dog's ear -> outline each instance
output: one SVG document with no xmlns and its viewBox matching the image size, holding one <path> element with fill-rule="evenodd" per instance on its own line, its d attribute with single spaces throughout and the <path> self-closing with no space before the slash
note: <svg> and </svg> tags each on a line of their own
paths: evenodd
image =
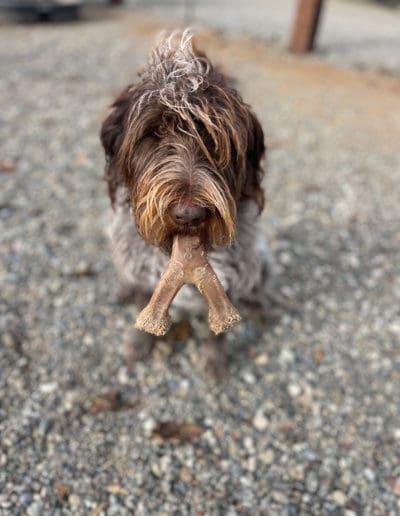
<svg viewBox="0 0 400 516">
<path fill-rule="evenodd" d="M 248 113 L 248 143 L 246 156 L 247 160 L 247 165 L 246 176 L 242 191 L 242 197 L 254 200 L 257 204 L 261 213 L 264 206 L 264 191 L 262 187 L 262 183 L 264 172 L 260 165 L 260 162 L 265 152 L 264 135 L 261 125 L 256 116 L 249 110 Z"/>
<path fill-rule="evenodd" d="M 123 180 L 118 162 L 118 155 L 123 139 L 127 119 L 129 112 L 131 93 L 130 93 L 132 86 L 130 85 L 122 91 L 122 92 L 111 106 L 112 110 L 108 117 L 103 122 L 100 134 L 100 139 L 104 149 L 106 157 L 106 163 L 104 179 L 107 181 L 108 185 L 109 194 L 112 205 L 114 205 L 116 192 L 118 185 L 123 184 Z"/>
</svg>

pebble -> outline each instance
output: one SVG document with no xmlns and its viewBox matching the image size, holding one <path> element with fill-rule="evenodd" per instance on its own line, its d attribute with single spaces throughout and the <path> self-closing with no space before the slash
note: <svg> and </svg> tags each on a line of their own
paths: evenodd
<svg viewBox="0 0 400 516">
<path fill-rule="evenodd" d="M 249 371 L 245 371 L 242 375 L 243 379 L 247 384 L 254 385 L 256 381 L 256 377 L 251 373 Z"/>
<path fill-rule="evenodd" d="M 244 446 L 247 451 L 252 452 L 254 451 L 254 443 L 253 439 L 249 436 L 246 436 L 243 441 Z"/>
<path fill-rule="evenodd" d="M 267 429 L 269 422 L 262 412 L 257 412 L 254 418 L 253 419 L 253 425 L 255 429 L 259 431 L 263 431 Z"/>
<path fill-rule="evenodd" d="M 257 355 L 254 360 L 255 364 L 261 366 L 268 364 L 269 360 L 268 354 L 266 353 L 261 353 Z"/>
<path fill-rule="evenodd" d="M 271 495 L 271 499 L 275 502 L 281 505 L 287 505 L 289 502 L 288 496 L 283 492 L 281 491 L 279 491 L 275 490 L 277 491 L 272 491 Z"/>
<path fill-rule="evenodd" d="M 68 497 L 68 501 L 71 506 L 75 507 L 80 505 L 81 501 L 81 500 L 80 496 L 76 495 L 77 494 L 72 494 Z"/>
<path fill-rule="evenodd" d="M 273 450 L 271 449 L 267 449 L 267 450 L 259 455 L 259 457 L 260 461 L 267 465 L 269 465 L 273 463 L 275 458 L 275 454 Z"/>
<path fill-rule="evenodd" d="M 58 384 L 55 382 L 50 382 L 48 383 L 44 383 L 39 386 L 39 391 L 44 394 L 48 394 L 53 392 L 57 390 L 58 388 Z"/>
<path fill-rule="evenodd" d="M 304 466 L 302 465 L 295 465 L 288 468 L 288 473 L 291 478 L 296 481 L 301 482 L 304 480 Z"/>
<path fill-rule="evenodd" d="M 289 383 L 287 388 L 289 395 L 293 398 L 297 398 L 301 393 L 301 388 L 298 384 L 294 383 Z"/>
<path fill-rule="evenodd" d="M 374 481 L 376 477 L 375 473 L 372 469 L 368 468 L 367 467 L 364 471 L 364 475 L 369 482 L 374 482 Z"/>
<path fill-rule="evenodd" d="M 39 500 L 36 501 L 35 501 L 30 505 L 29 505 L 26 511 L 28 516 L 42 516 L 43 507 L 43 503 Z"/>
<path fill-rule="evenodd" d="M 32 503 L 33 498 L 32 493 L 28 492 L 24 492 L 19 496 L 19 500 L 21 504 L 21 505 L 26 506 Z"/>
<path fill-rule="evenodd" d="M 156 424 L 155 420 L 151 418 L 148 418 L 143 421 L 143 429 L 146 435 L 150 436 L 152 433 L 156 425 Z"/>
<path fill-rule="evenodd" d="M 310 493 L 316 493 L 318 489 L 319 485 L 318 479 L 315 473 L 311 472 L 307 474 L 306 481 L 306 490 Z"/>
<path fill-rule="evenodd" d="M 279 360 L 280 364 L 285 365 L 291 364 L 295 362 L 295 355 L 292 350 L 285 348 L 283 349 L 282 349 L 279 355 Z"/>
<path fill-rule="evenodd" d="M 342 491 L 338 490 L 336 490 L 329 495 L 329 500 L 339 506 L 343 506 L 346 504 L 347 500 L 347 496 Z"/>
</svg>

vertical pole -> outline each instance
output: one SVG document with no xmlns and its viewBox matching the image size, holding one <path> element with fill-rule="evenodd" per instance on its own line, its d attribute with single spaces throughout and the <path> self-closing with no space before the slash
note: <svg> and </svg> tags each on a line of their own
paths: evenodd
<svg viewBox="0 0 400 516">
<path fill-rule="evenodd" d="M 323 0 L 297 0 L 297 9 L 289 46 L 289 51 L 296 53 L 301 53 L 310 52 L 313 48 L 316 33 L 323 3 Z"/>
</svg>

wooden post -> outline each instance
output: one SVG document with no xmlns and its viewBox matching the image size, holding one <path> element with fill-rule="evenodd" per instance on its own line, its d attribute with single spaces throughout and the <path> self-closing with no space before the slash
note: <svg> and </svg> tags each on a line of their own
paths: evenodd
<svg viewBox="0 0 400 516">
<path fill-rule="evenodd" d="M 320 16 L 323 0 L 298 0 L 297 5 L 297 10 L 293 27 L 289 46 L 289 50 L 295 53 L 302 53 L 309 52 L 313 49 L 314 41 Z"/>
</svg>

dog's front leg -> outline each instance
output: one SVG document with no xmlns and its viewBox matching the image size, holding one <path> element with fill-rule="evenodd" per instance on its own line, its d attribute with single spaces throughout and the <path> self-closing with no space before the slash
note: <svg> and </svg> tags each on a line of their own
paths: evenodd
<svg viewBox="0 0 400 516">
<path fill-rule="evenodd" d="M 130 326 L 125 335 L 123 341 L 123 351 L 125 364 L 129 371 L 133 370 L 136 363 L 147 358 L 151 353 L 153 349 L 156 337 L 154 335 L 144 332 Z M 151 295 L 136 291 L 134 295 L 134 302 L 139 313 L 146 306 L 150 299 Z"/>
<path fill-rule="evenodd" d="M 225 349 L 225 342 L 226 340 L 225 335 L 216 335 L 210 331 L 207 340 L 200 345 L 200 361 L 204 371 L 208 377 L 215 381 L 219 382 L 223 381 L 227 373 L 227 363 Z"/>
</svg>

